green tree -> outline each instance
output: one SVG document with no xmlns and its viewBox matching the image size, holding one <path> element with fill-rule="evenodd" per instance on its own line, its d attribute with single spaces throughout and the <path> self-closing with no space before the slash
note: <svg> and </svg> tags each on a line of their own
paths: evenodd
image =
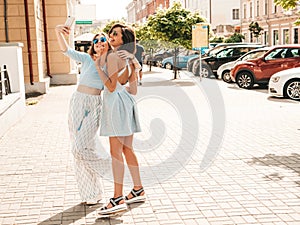
<svg viewBox="0 0 300 225">
<path fill-rule="evenodd" d="M 180 45 L 181 46 L 191 50 L 192 44 L 192 25 L 206 21 L 197 13 L 193 13 L 190 11 L 183 8 L 179 2 L 175 2 L 172 7 L 163 10 L 163 9 L 158 10 L 156 14 L 149 17 L 147 23 L 144 25 L 148 27 L 149 36 L 150 34 L 151 40 L 159 40 L 160 44 L 168 47 L 169 48 L 175 48 L 174 64 L 176 63 L 176 54 Z M 177 69 L 174 65 L 174 79 L 177 77 Z"/>
<path fill-rule="evenodd" d="M 250 32 L 255 36 L 253 37 L 257 37 L 255 38 L 258 39 L 258 37 L 262 34 L 263 28 L 259 26 L 258 22 L 256 22 L 252 21 L 249 25 L 249 28 Z"/>
<path fill-rule="evenodd" d="M 277 6 L 278 5 L 282 6 L 282 8 L 288 10 L 295 9 L 300 2 L 298 1 L 300 0 L 274 0 L 274 2 Z M 298 18 L 295 22 L 296 25 L 300 25 L 300 18 Z M 299 10 L 298 13 L 299 15 Z"/>
<path fill-rule="evenodd" d="M 239 33 L 234 33 L 233 35 L 223 41 L 226 43 L 238 43 L 243 41 L 244 38 L 245 40 L 245 36 Z"/>
<path fill-rule="evenodd" d="M 224 39 L 223 37 L 214 37 L 212 40 L 211 38 L 209 42 L 214 43 L 221 43 L 225 40 Z"/>
</svg>

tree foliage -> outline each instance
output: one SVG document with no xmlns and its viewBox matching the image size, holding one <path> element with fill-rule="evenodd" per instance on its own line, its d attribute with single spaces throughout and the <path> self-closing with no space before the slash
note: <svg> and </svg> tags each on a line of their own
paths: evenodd
<svg viewBox="0 0 300 225">
<path fill-rule="evenodd" d="M 256 22 L 252 21 L 249 26 L 249 29 L 250 31 L 254 36 L 255 37 L 257 38 L 262 34 L 263 28 L 259 26 L 258 22 Z"/>
<path fill-rule="evenodd" d="M 171 46 L 182 46 L 190 49 L 192 45 L 192 25 L 197 23 L 204 22 L 204 19 L 197 13 L 193 13 L 190 11 L 183 8 L 179 2 L 177 2 L 172 5 L 174 6 L 164 10 L 162 9 L 158 10 L 156 14 L 149 17 L 147 23 L 144 25 L 148 27 L 149 36 L 151 40 L 159 40 L 167 43 Z"/>
<path fill-rule="evenodd" d="M 295 9 L 300 3 L 300 1 L 298 0 L 274 0 L 274 2 L 277 6 L 278 5 L 282 6 L 283 9 L 290 10 Z M 300 25 L 300 18 L 298 18 L 295 22 L 296 25 Z M 299 15 L 299 10 L 298 13 Z"/>
<path fill-rule="evenodd" d="M 223 41 L 226 43 L 238 43 L 243 41 L 244 38 L 245 40 L 245 36 L 239 33 L 234 33 L 233 35 Z"/>
</svg>

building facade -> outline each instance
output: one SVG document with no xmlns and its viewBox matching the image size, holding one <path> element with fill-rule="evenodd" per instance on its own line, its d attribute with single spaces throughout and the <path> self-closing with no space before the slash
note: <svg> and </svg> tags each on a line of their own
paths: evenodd
<svg viewBox="0 0 300 225">
<path fill-rule="evenodd" d="M 128 4 L 127 8 L 128 22 L 130 23 L 134 23 L 141 24 L 146 22 L 147 18 L 151 15 L 155 14 L 157 9 L 160 8 L 169 8 L 170 4 L 170 0 L 135 0 Z"/>
<path fill-rule="evenodd" d="M 299 44 L 299 31 L 300 27 L 294 24 L 298 17 L 297 12 L 298 9 L 287 11 L 278 6 L 275 5 L 273 0 L 241 0 L 241 6 L 240 4 L 241 14 L 241 32 L 245 37 L 247 42 L 257 42 L 268 45 L 287 44 Z M 263 28 L 260 36 L 256 38 L 251 34 L 249 30 L 249 26 L 252 21 L 257 22 L 261 28 Z"/>
<path fill-rule="evenodd" d="M 73 83 L 77 81 L 76 73 L 72 73 L 73 66 L 69 59 L 62 54 L 58 45 L 55 33 L 55 26 L 58 24 L 63 24 L 69 15 L 74 15 L 74 6 L 80 1 L 74 0 L 68 0 L 64 1 L 58 0 L 14 0 L 12 1 L 7 1 L 6 8 L 2 0 L 0 4 L 0 9 L 1 15 L 6 15 L 6 24 L 3 17 L 0 18 L 0 42 L 5 43 L 14 42 L 23 43 L 24 80 L 26 92 L 35 92 L 46 93 L 51 83 L 55 83 L 59 80 L 64 83 Z M 73 38 L 71 34 L 70 39 Z"/>
</svg>

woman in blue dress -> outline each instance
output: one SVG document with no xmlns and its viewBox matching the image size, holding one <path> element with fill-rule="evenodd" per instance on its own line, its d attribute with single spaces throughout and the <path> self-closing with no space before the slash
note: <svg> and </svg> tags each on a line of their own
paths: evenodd
<svg viewBox="0 0 300 225">
<path fill-rule="evenodd" d="M 136 103 L 133 97 L 137 92 L 137 73 L 140 67 L 134 56 L 136 43 L 134 31 L 130 27 L 119 24 L 114 24 L 108 33 L 110 38 L 110 43 L 114 49 L 113 51 L 108 51 L 100 56 L 95 62 L 101 79 L 104 84 L 103 103 L 100 131 L 100 136 L 109 136 L 110 150 L 112 161 L 112 166 L 114 181 L 114 194 L 107 206 L 101 209 L 99 214 L 109 214 L 126 210 L 129 203 L 145 201 L 145 195 L 140 176 L 138 160 L 133 150 L 132 141 L 133 143 L 133 134 L 140 131 L 140 127 L 137 110 Z M 123 193 L 124 164 L 124 155 L 133 181 L 133 188 L 129 194 L 124 198 Z M 119 57 L 121 49 L 131 53 L 129 59 L 123 59 Z"/>
</svg>

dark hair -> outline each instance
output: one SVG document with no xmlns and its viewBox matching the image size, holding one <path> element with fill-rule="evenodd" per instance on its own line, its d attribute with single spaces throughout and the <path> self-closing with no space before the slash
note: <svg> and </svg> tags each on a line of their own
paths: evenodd
<svg viewBox="0 0 300 225">
<path fill-rule="evenodd" d="M 91 57 L 95 56 L 93 55 L 97 53 L 95 52 L 94 48 L 94 44 L 95 45 L 93 41 L 93 40 L 99 36 L 105 36 L 107 40 L 109 50 L 108 48 L 108 51 L 112 50 L 112 47 L 109 42 L 108 35 L 106 33 L 102 32 L 100 33 L 95 35 L 92 40 L 91 43 L 91 45 L 88 51 L 88 53 Z"/>
<path fill-rule="evenodd" d="M 120 27 L 122 31 L 122 39 L 123 43 L 118 50 L 125 50 L 129 52 L 134 54 L 136 51 L 136 38 L 134 30 L 130 27 L 119 23 L 117 23 L 113 25 L 109 31 L 108 34 L 109 35 L 111 34 L 114 28 Z"/>
</svg>

